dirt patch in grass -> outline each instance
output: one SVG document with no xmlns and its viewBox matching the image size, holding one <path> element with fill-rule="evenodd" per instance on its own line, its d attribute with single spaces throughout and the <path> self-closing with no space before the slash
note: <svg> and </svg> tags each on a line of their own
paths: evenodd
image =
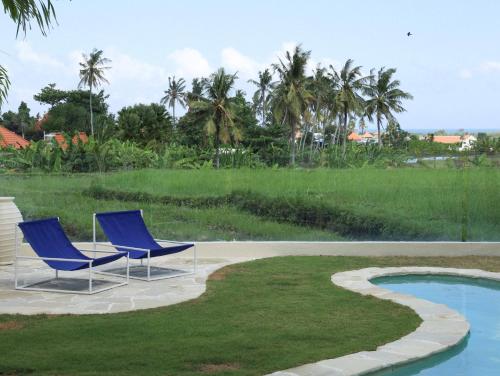
<svg viewBox="0 0 500 376">
<path fill-rule="evenodd" d="M 222 364 L 205 364 L 200 367 L 200 371 L 207 374 L 212 374 L 221 372 L 238 370 L 240 368 L 239 364 L 233 363 L 224 363 Z"/>
<path fill-rule="evenodd" d="M 209 278 L 211 280 L 219 281 L 224 280 L 229 273 L 233 272 L 233 269 L 230 267 L 224 267 L 220 269 L 219 269 L 210 275 Z"/>
<path fill-rule="evenodd" d="M 0 332 L 6 330 L 18 330 L 23 328 L 24 326 L 23 324 L 17 321 L 12 320 L 10 321 L 0 322 Z"/>
</svg>

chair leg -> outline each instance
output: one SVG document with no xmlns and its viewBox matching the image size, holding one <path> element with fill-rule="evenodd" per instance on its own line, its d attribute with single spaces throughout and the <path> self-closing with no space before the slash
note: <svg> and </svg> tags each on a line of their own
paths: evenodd
<svg viewBox="0 0 500 376">
<path fill-rule="evenodd" d="M 196 273 L 197 271 L 197 247 L 195 242 L 193 249 L 193 272 Z"/>
<path fill-rule="evenodd" d="M 18 287 L 18 255 L 19 251 L 18 240 L 18 227 L 17 222 L 14 227 L 15 245 L 15 249 L 14 268 L 14 273 L 15 289 L 19 288 Z"/>
<path fill-rule="evenodd" d="M 93 292 L 92 291 L 92 266 L 90 263 L 89 268 L 89 293 Z"/>
<path fill-rule="evenodd" d="M 55 273 L 55 278 L 58 279 L 58 271 L 56 268 Z"/>
<path fill-rule="evenodd" d="M 147 280 L 150 281 L 150 252 L 148 251 L 147 269 Z"/>
<path fill-rule="evenodd" d="M 129 255 L 127 252 L 126 272 L 126 281 L 128 285 L 129 282 Z"/>
</svg>

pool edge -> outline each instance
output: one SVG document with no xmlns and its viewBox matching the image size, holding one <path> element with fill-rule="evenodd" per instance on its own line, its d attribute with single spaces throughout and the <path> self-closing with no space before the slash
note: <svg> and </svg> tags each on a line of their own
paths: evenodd
<svg viewBox="0 0 500 376">
<path fill-rule="evenodd" d="M 398 366 L 434 355 L 457 345 L 463 341 L 470 331 L 470 325 L 464 316 L 445 305 L 435 303 L 409 295 L 398 293 L 375 285 L 370 282 L 374 278 L 390 276 L 407 275 L 442 275 L 484 279 L 500 281 L 500 273 L 489 272 L 477 269 L 465 269 L 434 267 L 388 267 L 382 268 L 373 267 L 356 270 L 340 272 L 332 275 L 331 280 L 333 284 L 351 291 L 408 306 L 416 312 L 422 320 L 420 326 L 413 332 L 395 341 L 380 346 L 374 351 L 363 351 L 331 359 L 323 360 L 282 371 L 275 372 L 269 375 L 278 376 L 300 376 L 311 375 L 347 376 L 364 375 L 391 367 Z"/>
</svg>

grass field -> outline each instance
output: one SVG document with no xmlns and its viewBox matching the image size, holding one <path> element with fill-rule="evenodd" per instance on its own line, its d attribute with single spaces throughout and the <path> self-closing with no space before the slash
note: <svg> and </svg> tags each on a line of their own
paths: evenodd
<svg viewBox="0 0 500 376">
<path fill-rule="evenodd" d="M 419 265 L 479 268 L 500 272 L 500 258 L 488 257 L 437 258 L 281 257 L 230 266 L 217 272 L 209 279 L 206 293 L 196 300 L 164 308 L 117 314 L 76 316 L 72 315 L 0 316 L 0 374 L 13 375 L 29 374 L 44 375 L 174 375 L 178 376 L 199 375 L 261 375 L 273 371 L 364 350 L 373 350 L 379 345 L 395 340 L 412 331 L 419 325 L 420 318 L 408 308 L 371 297 L 365 297 L 335 286 L 330 281 L 331 273 L 373 266 Z"/>
<path fill-rule="evenodd" d="M 115 210 L 141 207 L 145 209 L 146 219 L 158 236 L 179 239 L 206 240 L 231 239 L 280 240 L 334 240 L 342 237 L 328 230 L 278 222 L 241 211 L 233 207 L 205 208 L 194 208 L 148 203 L 95 200 L 82 195 L 83 190 L 95 183 L 109 189 L 131 192 L 144 192 L 159 196 L 188 197 L 217 197 L 238 190 L 249 190 L 272 198 L 281 197 L 298 198 L 323 205 L 333 205 L 361 218 L 372 215 L 389 220 L 430 229 L 438 235 L 437 240 L 460 240 L 465 227 L 468 240 L 500 240 L 500 170 L 491 168 L 475 168 L 464 171 L 455 169 L 408 169 L 290 170 L 259 169 L 255 170 L 145 170 L 99 175 L 83 175 L 61 176 L 39 175 L 35 176 L 7 175 L 0 176 L 0 195 L 13 195 L 26 218 L 49 216 L 60 216 L 64 224 L 75 239 L 90 239 L 92 211 Z"/>
</svg>

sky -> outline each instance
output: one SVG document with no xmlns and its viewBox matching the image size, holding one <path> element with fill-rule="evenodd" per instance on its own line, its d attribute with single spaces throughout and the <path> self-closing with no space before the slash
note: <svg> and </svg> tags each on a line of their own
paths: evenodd
<svg viewBox="0 0 500 376">
<path fill-rule="evenodd" d="M 338 67 L 350 57 L 368 73 L 371 68 L 395 67 L 403 89 L 411 93 L 415 99 L 404 104 L 408 111 L 397 116 L 403 129 L 488 130 L 500 131 L 500 28 L 498 24 L 500 1 L 492 0 L 416 0 L 359 0 L 355 2 L 330 0 L 254 0 L 250 1 L 210 0 L 173 1 L 169 0 L 55 0 L 58 24 L 44 38 L 36 26 L 24 35 L 16 36 L 16 26 L 4 13 L 0 14 L 0 64 L 8 68 L 12 85 L 6 102 L 1 111 L 16 110 L 22 100 L 27 102 L 33 114 L 43 114 L 48 108 L 34 101 L 33 96 L 51 82 L 63 89 L 75 89 L 79 83 L 78 62 L 82 60 L 82 53 L 97 48 L 113 61 L 107 75 L 110 84 L 102 87 L 109 96 L 110 111 L 117 112 L 123 107 L 139 103 L 159 102 L 166 90 L 169 76 L 184 77 L 189 84 L 193 77 L 207 76 L 221 66 L 232 72 L 238 72 L 237 88 L 245 91 L 249 99 L 255 88 L 247 82 L 297 44 L 311 51 L 310 72 L 317 64 Z"/>
</svg>

